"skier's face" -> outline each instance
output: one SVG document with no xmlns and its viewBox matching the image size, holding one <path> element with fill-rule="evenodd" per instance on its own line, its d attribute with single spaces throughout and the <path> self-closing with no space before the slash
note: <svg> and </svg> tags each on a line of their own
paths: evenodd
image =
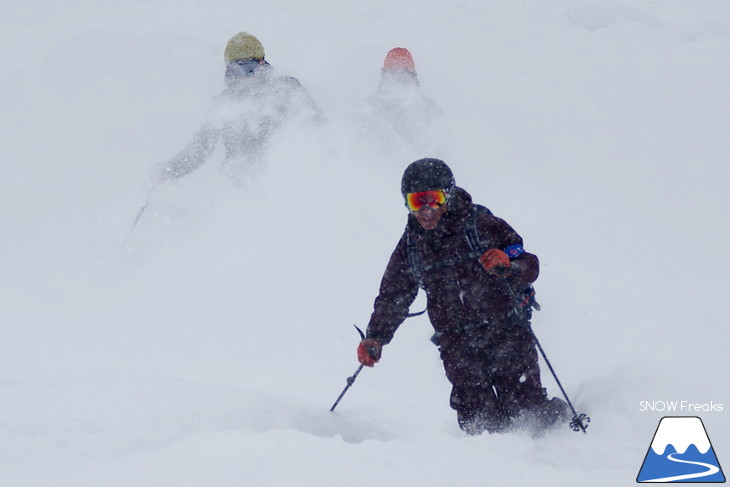
<svg viewBox="0 0 730 487">
<path fill-rule="evenodd" d="M 418 87 L 418 81 L 415 73 L 404 71 L 382 71 L 380 87 L 382 89 L 394 89 L 398 88 L 403 89 L 410 89 Z"/>
<path fill-rule="evenodd" d="M 445 204 L 437 208 L 433 208 L 429 206 L 424 206 L 418 211 L 414 213 L 415 217 L 420 225 L 426 230 L 432 230 L 436 228 L 441 218 L 447 211 Z"/>
<path fill-rule="evenodd" d="M 251 84 L 251 81 L 255 79 L 261 78 L 265 64 L 263 60 L 248 60 L 244 61 L 237 61 L 229 63 L 226 67 L 225 76 L 225 80 L 228 87 L 233 89 L 245 87 L 246 85 Z"/>
</svg>

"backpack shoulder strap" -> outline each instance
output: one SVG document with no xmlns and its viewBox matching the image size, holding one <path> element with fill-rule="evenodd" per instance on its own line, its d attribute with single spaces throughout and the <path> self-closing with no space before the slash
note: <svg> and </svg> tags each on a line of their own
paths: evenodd
<svg viewBox="0 0 730 487">
<path fill-rule="evenodd" d="M 412 238 L 408 229 L 405 230 L 407 259 L 409 267 L 420 288 L 424 288 L 422 276 L 422 268 L 416 245 Z"/>
<path fill-rule="evenodd" d="M 466 240 L 472 253 L 460 256 L 440 262 L 434 263 L 428 266 L 429 269 L 455 264 L 465 260 L 477 257 L 483 253 L 486 249 L 480 240 L 477 225 L 477 215 L 481 213 L 491 215 L 492 213 L 489 209 L 481 205 L 474 204 L 472 212 L 466 222 L 464 230 Z M 405 232 L 407 258 L 409 267 L 411 272 L 418 283 L 419 287 L 424 288 L 424 285 L 422 276 L 424 268 L 421 263 L 416 244 L 411 237 L 408 227 Z"/>
<path fill-rule="evenodd" d="M 482 253 L 486 250 L 479 237 L 477 222 L 477 215 L 481 213 L 489 215 L 493 213 L 485 206 L 477 204 L 473 204 L 472 213 L 466 223 L 465 228 L 465 236 L 470 248 L 472 252 L 477 252 Z"/>
</svg>

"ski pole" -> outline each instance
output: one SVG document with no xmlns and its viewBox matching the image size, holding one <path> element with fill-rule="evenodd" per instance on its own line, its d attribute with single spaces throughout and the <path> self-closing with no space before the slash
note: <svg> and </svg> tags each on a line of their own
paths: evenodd
<svg viewBox="0 0 730 487">
<path fill-rule="evenodd" d="M 346 386 L 330 409 L 331 413 L 336 407 L 340 401 L 352 385 L 363 368 L 363 365 L 361 364 L 352 376 L 348 377 Z M 423 311 L 417 312 L 407 314 L 406 318 L 409 318 L 419 316 L 423 314 L 427 311 L 425 308 Z M 354 325 L 360 336 L 362 341 L 365 339 L 365 335 L 361 329 L 355 325 Z"/>
<path fill-rule="evenodd" d="M 149 192 L 144 203 L 141 207 L 136 216 L 133 222 L 129 232 L 126 240 L 129 240 L 137 225 L 150 202 L 153 194 L 156 188 L 158 183 L 156 182 L 152 187 Z"/>
<path fill-rule="evenodd" d="M 556 382 L 573 414 L 573 417 L 569 426 L 576 432 L 581 430 L 587 435 L 587 431 L 588 425 L 583 423 L 590 423 L 590 418 L 585 414 L 578 414 L 569 398 L 548 358 L 537 337 L 528 322 L 527 327 L 536 345 Z"/>
<path fill-rule="evenodd" d="M 578 414 L 568 396 L 538 339 L 532 328 L 529 320 L 526 320 L 526 327 L 539 351 L 550 371 L 573 414 L 573 417 L 570 423 L 570 427 L 576 432 L 582 430 L 584 434 L 587 434 L 588 425 L 583 423 L 590 423 L 590 417 L 583 413 Z M 521 304 L 511 285 L 506 283 L 512 298 L 514 311 L 518 317 L 521 313 Z M 535 308 L 539 310 L 539 305 Z"/>
<path fill-rule="evenodd" d="M 353 375 L 347 378 L 347 384 L 335 402 L 330 409 L 331 413 L 334 410 L 348 390 L 351 387 L 364 366 L 362 363 L 357 369 Z M 365 336 L 361 329 L 354 325 L 360 336 L 362 340 L 365 339 Z"/>
<path fill-rule="evenodd" d="M 331 413 L 337 406 L 350 387 L 352 386 L 358 375 L 365 366 L 361 364 L 352 376 L 347 378 L 347 384 L 346 386 L 337 399 L 330 409 Z"/>
</svg>

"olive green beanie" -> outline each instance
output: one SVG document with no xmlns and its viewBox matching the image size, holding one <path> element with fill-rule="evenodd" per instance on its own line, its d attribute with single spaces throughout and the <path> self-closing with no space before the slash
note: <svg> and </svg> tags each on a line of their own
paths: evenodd
<svg viewBox="0 0 730 487">
<path fill-rule="evenodd" d="M 260 61 L 264 59 L 264 48 L 260 41 L 252 35 L 245 32 L 240 32 L 231 38 L 227 43 L 224 54 L 224 59 L 226 64 L 237 61 L 256 60 Z"/>
</svg>

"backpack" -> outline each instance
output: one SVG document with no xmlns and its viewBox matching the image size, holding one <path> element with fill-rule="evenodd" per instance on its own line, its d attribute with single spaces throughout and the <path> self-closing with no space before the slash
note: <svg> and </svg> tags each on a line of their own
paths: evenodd
<svg viewBox="0 0 730 487">
<path fill-rule="evenodd" d="M 494 215 L 487 207 L 474 203 L 472 213 L 466 223 L 464 230 L 465 236 L 471 252 L 423 266 L 420 262 L 416 245 L 411 238 L 410 233 L 407 228 L 405 234 L 408 265 L 420 288 L 424 289 L 422 275 L 424 271 L 446 266 L 452 266 L 467 261 L 477 259 L 487 250 L 480 241 L 477 223 L 477 214 Z M 535 297 L 536 293 L 533 286 L 530 284 L 521 289 L 513 291 L 515 303 L 515 312 L 521 317 L 527 320 L 531 319 L 533 309 L 540 311 L 540 306 Z M 524 252 L 521 247 L 510 246 L 504 251 L 512 257 Z"/>
</svg>

